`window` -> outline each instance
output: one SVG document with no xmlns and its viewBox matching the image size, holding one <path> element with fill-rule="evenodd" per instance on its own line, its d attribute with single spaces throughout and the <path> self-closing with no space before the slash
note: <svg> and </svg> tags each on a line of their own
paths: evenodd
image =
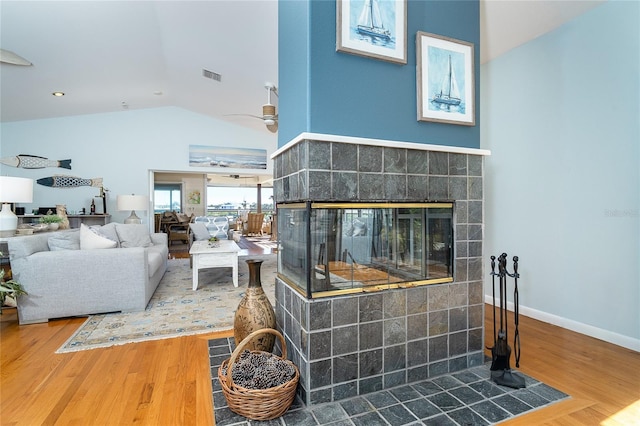
<svg viewBox="0 0 640 426">
<path fill-rule="evenodd" d="M 166 211 L 172 211 L 181 212 L 181 200 L 182 184 L 155 184 L 154 191 L 154 209 L 155 213 L 160 213 Z"/>
</svg>

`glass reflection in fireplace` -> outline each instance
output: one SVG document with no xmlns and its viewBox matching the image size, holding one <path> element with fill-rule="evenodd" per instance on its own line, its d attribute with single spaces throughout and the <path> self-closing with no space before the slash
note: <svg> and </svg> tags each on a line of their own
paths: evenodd
<svg viewBox="0 0 640 426">
<path fill-rule="evenodd" d="M 309 298 L 332 296 L 338 294 L 371 291 L 453 281 L 453 203 L 309 203 L 281 204 L 277 205 L 279 234 L 278 269 L 279 276 L 291 286 Z"/>
</svg>

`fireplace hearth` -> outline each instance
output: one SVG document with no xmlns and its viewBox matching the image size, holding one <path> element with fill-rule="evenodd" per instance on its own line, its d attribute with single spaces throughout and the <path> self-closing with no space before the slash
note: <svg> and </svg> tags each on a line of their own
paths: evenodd
<svg viewBox="0 0 640 426">
<path fill-rule="evenodd" d="M 483 151 L 477 150 L 321 135 L 305 134 L 275 152 L 274 196 L 278 209 L 279 268 L 276 286 L 276 313 L 278 328 L 285 337 L 291 359 L 300 369 L 299 397 L 308 405 L 340 400 L 481 365 L 483 361 L 483 273 L 482 250 L 483 218 Z"/>
</svg>

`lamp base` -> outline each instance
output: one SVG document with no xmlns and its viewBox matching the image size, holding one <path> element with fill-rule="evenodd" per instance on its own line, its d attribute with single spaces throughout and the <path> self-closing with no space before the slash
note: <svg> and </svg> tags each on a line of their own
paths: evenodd
<svg viewBox="0 0 640 426">
<path fill-rule="evenodd" d="M 12 212 L 10 203 L 2 203 L 2 209 L 0 212 L 0 237 L 10 237 L 14 236 L 17 228 L 18 220 L 17 216 Z"/>
<path fill-rule="evenodd" d="M 134 210 L 132 210 L 130 216 L 124 220 L 124 223 L 127 224 L 140 224 L 142 223 L 141 220 L 136 214 Z"/>
</svg>

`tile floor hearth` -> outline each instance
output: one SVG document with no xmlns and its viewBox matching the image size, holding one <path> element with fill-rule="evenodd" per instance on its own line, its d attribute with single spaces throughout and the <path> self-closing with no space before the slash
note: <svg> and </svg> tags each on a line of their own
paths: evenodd
<svg viewBox="0 0 640 426">
<path fill-rule="evenodd" d="M 216 426 L 300 426 L 329 425 L 333 426 L 420 425 L 487 425 L 494 424 L 559 401 L 570 396 L 524 374 L 527 387 L 519 390 L 498 386 L 489 380 L 489 364 L 348 399 L 306 407 L 297 399 L 286 414 L 274 420 L 261 422 L 249 420 L 230 411 L 228 407 L 217 378 L 217 367 L 230 356 L 234 346 L 233 337 L 209 340 L 209 346 L 215 419 Z"/>
</svg>

